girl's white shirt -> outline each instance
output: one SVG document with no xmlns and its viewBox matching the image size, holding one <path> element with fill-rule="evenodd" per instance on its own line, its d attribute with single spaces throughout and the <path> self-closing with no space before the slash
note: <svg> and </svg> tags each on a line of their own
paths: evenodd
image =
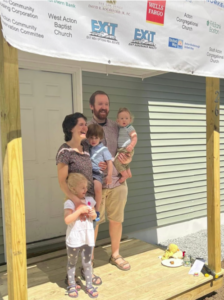
<svg viewBox="0 0 224 300">
<path fill-rule="evenodd" d="M 74 247 L 75 248 L 80 247 L 83 245 L 87 245 L 91 247 L 95 247 L 94 234 L 93 221 L 89 218 L 86 219 L 86 221 L 80 221 L 79 217 L 77 220 L 67 225 L 66 236 L 66 245 L 70 247 Z M 83 200 L 83 203 L 91 207 L 92 208 L 95 206 L 96 202 L 92 197 L 85 197 L 85 200 Z M 75 211 L 75 205 L 71 200 L 67 200 L 64 204 L 64 209 L 70 209 L 74 211 Z"/>
</svg>

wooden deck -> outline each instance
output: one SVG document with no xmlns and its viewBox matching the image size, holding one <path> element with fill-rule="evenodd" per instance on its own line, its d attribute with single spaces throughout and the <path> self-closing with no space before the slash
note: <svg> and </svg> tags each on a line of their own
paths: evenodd
<svg viewBox="0 0 224 300">
<path fill-rule="evenodd" d="M 115 267 L 108 263 L 111 251 L 110 245 L 100 246 L 96 248 L 95 255 L 95 262 L 96 266 L 94 272 L 102 278 L 103 284 L 98 288 L 99 294 L 98 299 L 107 300 L 116 300 L 120 299 L 131 300 L 147 300 L 151 299 L 155 300 L 172 299 L 189 300 L 196 299 L 213 291 L 221 287 L 223 282 L 223 276 L 214 282 L 212 276 L 205 278 L 201 273 L 199 277 L 194 277 L 188 274 L 189 268 L 184 267 L 174 268 L 170 268 L 162 266 L 159 257 L 164 251 L 153 245 L 134 239 L 132 240 L 126 240 L 121 243 L 121 254 L 131 263 L 131 270 L 127 272 L 120 271 Z M 64 282 L 66 271 L 66 263 L 67 259 L 65 250 L 61 250 L 53 253 L 44 255 L 34 258 L 28 260 L 28 300 L 66 300 L 71 299 L 66 294 L 66 286 Z M 4 266 L 0 268 L 0 299 L 8 300 L 7 291 L 7 274 L 4 270 Z M 79 299 L 91 299 L 82 289 L 79 293 Z M 84 289 L 86 283 L 82 281 Z M 79 265 L 77 274 L 80 274 Z"/>
</svg>

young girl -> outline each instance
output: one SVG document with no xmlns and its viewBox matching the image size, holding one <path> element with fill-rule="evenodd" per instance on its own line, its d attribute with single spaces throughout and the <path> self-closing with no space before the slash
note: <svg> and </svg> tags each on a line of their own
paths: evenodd
<svg viewBox="0 0 224 300">
<path fill-rule="evenodd" d="M 96 211 L 97 217 L 96 221 L 100 221 L 100 214 L 99 212 L 100 204 L 102 200 L 102 184 L 105 179 L 105 183 L 109 185 L 110 184 L 112 183 L 112 174 L 113 168 L 112 157 L 107 147 L 106 147 L 100 142 L 103 138 L 104 134 L 104 132 L 101 126 L 95 123 L 88 126 L 88 130 L 86 136 L 88 139 L 89 143 L 91 147 L 90 150 L 90 154 L 92 165 L 94 185 L 95 198 L 96 202 Z M 103 174 L 98 165 L 101 161 L 105 161 L 107 164 L 107 175 L 104 179 Z"/>
<path fill-rule="evenodd" d="M 121 175 L 122 176 L 119 181 L 120 183 L 124 182 L 127 178 L 131 178 L 133 176 L 132 175 L 129 164 L 123 165 L 121 163 L 117 157 L 119 153 L 130 153 L 131 158 L 132 157 L 134 153 L 134 148 L 137 143 L 137 134 L 134 128 L 131 124 L 133 122 L 133 118 L 130 112 L 127 108 L 120 108 L 117 115 L 117 122 L 119 126 L 118 147 L 118 153 L 115 158 L 114 164 L 117 170 Z"/>
<path fill-rule="evenodd" d="M 91 197 L 85 197 L 87 190 L 88 183 L 86 177 L 79 173 L 70 173 L 68 177 L 67 182 L 69 190 L 81 200 L 82 200 L 82 204 L 76 207 L 73 201 L 69 199 L 65 201 L 64 206 L 64 220 L 67 225 L 66 238 L 66 243 L 68 259 L 67 269 L 68 283 L 68 295 L 73 298 L 78 298 L 78 291 L 76 287 L 75 276 L 75 270 L 78 258 L 79 251 L 81 252 L 82 260 L 82 264 L 86 280 L 86 293 L 92 298 L 97 298 L 98 294 L 97 290 L 92 285 L 92 274 L 91 257 L 93 248 L 95 244 L 94 241 L 94 235 L 93 222 L 92 220 L 96 218 L 96 214 L 94 208 L 96 201 Z M 84 214 L 84 221 L 79 219 L 81 214 Z"/>
</svg>

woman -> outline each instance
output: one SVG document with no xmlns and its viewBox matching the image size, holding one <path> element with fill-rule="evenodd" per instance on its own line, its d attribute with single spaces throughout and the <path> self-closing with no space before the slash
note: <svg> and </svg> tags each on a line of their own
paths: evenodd
<svg viewBox="0 0 224 300">
<path fill-rule="evenodd" d="M 87 119 L 83 114 L 79 113 L 75 113 L 67 116 L 65 118 L 62 125 L 65 138 L 65 143 L 62 144 L 57 153 L 56 160 L 57 167 L 58 171 L 58 178 L 60 186 L 65 195 L 74 202 L 76 207 L 81 204 L 80 199 L 75 196 L 69 189 L 66 181 L 69 173 L 82 173 L 87 179 L 89 183 L 88 190 L 85 196 L 90 196 L 94 197 L 94 188 L 92 174 L 92 166 L 89 153 L 89 145 L 86 139 L 86 134 L 88 129 L 86 123 Z M 100 277 L 93 274 L 92 283 L 95 285 L 99 285 L 103 283 Z M 81 288 L 79 285 L 77 288 Z"/>
</svg>

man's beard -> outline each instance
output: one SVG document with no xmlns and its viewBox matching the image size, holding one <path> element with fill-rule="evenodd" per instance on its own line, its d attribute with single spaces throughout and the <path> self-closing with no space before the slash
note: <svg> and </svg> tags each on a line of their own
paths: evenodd
<svg viewBox="0 0 224 300">
<path fill-rule="evenodd" d="M 93 113 L 97 119 L 101 120 L 105 120 L 107 117 L 109 113 L 109 111 L 101 109 L 98 111 L 94 109 L 96 108 L 93 108 Z M 104 116 L 103 116 L 99 113 L 104 112 L 105 112 Z"/>
</svg>

